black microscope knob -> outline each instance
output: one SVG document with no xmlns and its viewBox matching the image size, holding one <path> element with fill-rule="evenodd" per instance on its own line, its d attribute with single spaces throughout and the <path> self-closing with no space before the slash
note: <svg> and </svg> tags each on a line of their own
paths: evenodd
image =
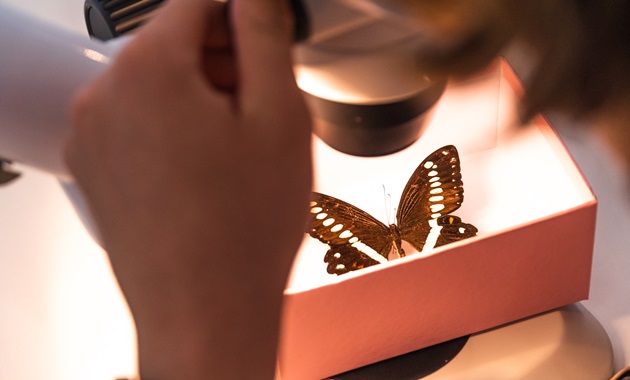
<svg viewBox="0 0 630 380">
<path fill-rule="evenodd" d="M 104 41 L 118 37 L 135 29 L 148 20 L 153 12 L 163 3 L 163 0 L 86 0 L 84 7 L 85 16 L 88 32 L 91 36 Z"/>
</svg>

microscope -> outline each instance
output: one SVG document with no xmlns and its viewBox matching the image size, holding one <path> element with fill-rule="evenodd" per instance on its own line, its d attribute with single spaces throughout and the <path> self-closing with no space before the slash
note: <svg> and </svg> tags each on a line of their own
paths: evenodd
<svg viewBox="0 0 630 380">
<path fill-rule="evenodd" d="M 379 156 L 396 152 L 412 144 L 420 135 L 423 115 L 439 98 L 445 86 L 445 80 L 429 78 L 420 71 L 416 64 L 416 52 L 427 39 L 418 23 L 405 16 L 405 8 L 386 1 L 336 0 L 292 0 L 290 4 L 294 14 L 295 26 L 294 38 L 296 43 L 295 53 L 297 81 L 317 119 L 314 132 L 333 148 L 348 154 L 363 156 Z M 161 4 L 163 0 L 131 1 L 86 0 L 85 15 L 89 34 L 96 38 L 105 41 L 125 35 L 143 24 Z"/>
<path fill-rule="evenodd" d="M 421 134 L 424 116 L 440 97 L 445 87 L 445 79 L 430 79 L 416 68 L 415 53 L 421 44 L 427 43 L 421 27 L 409 21 L 401 10 L 386 2 L 331 0 L 292 0 L 291 4 L 295 17 L 295 69 L 297 80 L 315 116 L 315 132 L 322 140 L 335 149 L 348 154 L 362 156 L 382 156 L 402 150 L 416 141 Z M 0 80 L 3 90 L 0 96 L 0 128 L 20 127 L 2 131 L 3 138 L 0 142 L 0 156 L 4 159 L 28 164 L 62 177 L 68 176 L 59 155 L 68 134 L 66 108 L 74 91 L 102 71 L 119 48 L 125 44 L 131 32 L 147 21 L 162 4 L 162 0 L 135 1 L 101 0 L 87 0 L 85 4 L 85 19 L 91 40 L 38 22 L 8 8 L 0 13 L 0 26 L 3 36 L 0 40 L 0 50 L 11 54 L 2 54 Z M 24 104 L 34 105 L 37 111 L 25 109 Z M 17 58 L 29 57 L 25 64 Z M 56 80 L 49 80 L 54 71 Z"/>
</svg>

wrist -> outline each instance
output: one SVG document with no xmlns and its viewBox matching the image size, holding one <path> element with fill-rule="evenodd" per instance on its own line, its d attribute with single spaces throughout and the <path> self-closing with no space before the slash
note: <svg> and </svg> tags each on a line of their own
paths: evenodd
<svg viewBox="0 0 630 380">
<path fill-rule="evenodd" d="M 207 379 L 210 375 L 214 378 L 274 378 L 281 311 L 281 297 L 261 294 L 253 301 L 251 294 L 244 298 L 237 292 L 230 292 L 229 297 L 216 297 L 215 301 L 206 303 L 201 310 L 197 307 L 192 309 L 184 307 L 166 319 L 161 316 L 144 317 L 138 323 L 138 339 L 140 372 L 145 379 L 155 380 L 164 379 Z"/>
</svg>

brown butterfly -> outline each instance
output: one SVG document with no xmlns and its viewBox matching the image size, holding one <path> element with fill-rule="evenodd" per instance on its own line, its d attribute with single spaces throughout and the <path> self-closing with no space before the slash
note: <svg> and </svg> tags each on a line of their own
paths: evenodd
<svg viewBox="0 0 630 380">
<path fill-rule="evenodd" d="M 333 197 L 316 192 L 312 193 L 310 207 L 310 224 L 309 235 L 330 246 L 323 260 L 328 264 L 327 271 L 331 274 L 341 274 L 388 261 L 392 249 L 395 257 L 405 257 L 401 240 L 408 241 L 418 252 L 477 235 L 478 229 L 472 225 L 462 222 L 461 218 L 449 214 L 459 208 L 463 201 L 463 183 L 461 177 L 459 156 L 456 148 L 451 145 L 440 148 L 429 155 L 416 169 L 405 186 L 396 215 L 398 224 L 386 225 L 364 211 L 348 203 Z"/>
</svg>

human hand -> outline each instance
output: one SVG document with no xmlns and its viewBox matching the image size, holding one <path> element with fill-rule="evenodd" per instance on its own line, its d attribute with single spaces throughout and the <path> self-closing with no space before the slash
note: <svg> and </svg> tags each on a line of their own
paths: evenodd
<svg viewBox="0 0 630 380">
<path fill-rule="evenodd" d="M 310 150 L 310 118 L 294 80 L 290 57 L 291 29 L 285 0 L 232 0 L 230 33 L 223 19 L 224 4 L 206 0 L 171 0 L 148 25 L 144 26 L 117 57 L 107 72 L 79 94 L 72 109 L 74 132 L 65 152 L 68 166 L 86 196 L 115 273 L 134 316 L 138 333 L 140 370 L 144 378 L 247 378 L 273 377 L 275 357 L 283 291 L 294 254 L 303 238 L 311 179 Z"/>
</svg>

